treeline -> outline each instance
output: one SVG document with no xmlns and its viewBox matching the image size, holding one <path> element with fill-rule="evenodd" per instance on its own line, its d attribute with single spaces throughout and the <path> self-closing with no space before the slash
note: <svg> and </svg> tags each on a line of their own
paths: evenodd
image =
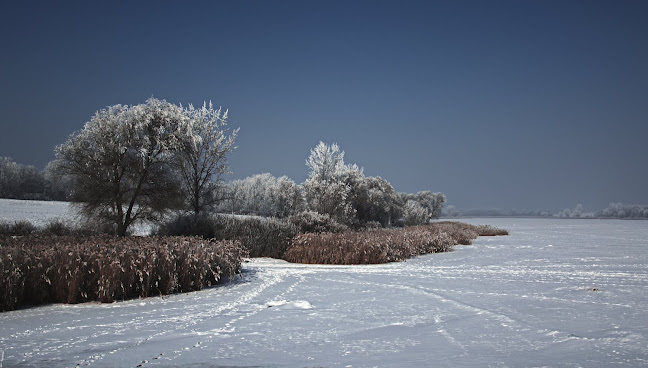
<svg viewBox="0 0 648 368">
<path fill-rule="evenodd" d="M 446 197 L 441 193 L 434 193 L 430 191 L 423 191 L 413 194 L 396 192 L 389 182 L 379 177 L 367 177 L 356 165 L 346 167 L 338 177 L 319 182 L 316 178 L 310 178 L 301 185 L 284 176 L 278 178 L 268 173 L 260 174 L 223 184 L 220 188 L 221 200 L 214 212 L 267 217 L 286 218 L 306 212 L 327 216 L 339 224 L 354 228 L 404 226 L 426 224 L 430 219 L 439 217 Z"/>
<path fill-rule="evenodd" d="M 633 219 L 644 218 L 648 218 L 648 205 L 629 204 L 615 203 L 610 203 L 608 207 L 600 211 L 596 212 L 596 217 L 614 218 Z"/>
<path fill-rule="evenodd" d="M 551 217 L 556 214 L 552 211 L 537 209 L 532 209 L 530 210 L 526 209 L 520 210 L 508 209 L 492 208 L 488 209 L 484 208 L 478 209 L 460 209 L 452 205 L 448 205 L 443 211 L 442 217 Z"/>
<path fill-rule="evenodd" d="M 55 172 L 52 162 L 43 170 L 38 170 L 35 166 L 21 164 L 16 162 L 11 157 L 0 157 L 0 198 L 32 200 L 50 200 L 65 201 L 70 200 L 72 191 L 72 184 L 70 180 L 60 176 Z"/>
</svg>

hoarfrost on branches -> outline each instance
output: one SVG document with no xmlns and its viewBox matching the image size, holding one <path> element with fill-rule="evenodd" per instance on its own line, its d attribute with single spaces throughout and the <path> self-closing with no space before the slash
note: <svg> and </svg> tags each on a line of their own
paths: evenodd
<svg viewBox="0 0 648 368">
<path fill-rule="evenodd" d="M 232 181 L 227 187 L 228 196 L 227 205 L 222 205 L 221 210 L 239 214 L 266 216 L 284 218 L 295 214 L 304 209 L 303 197 L 299 186 L 292 180 L 285 176 L 277 178 L 268 173 L 264 173 L 251 176 L 244 179 Z"/>
<path fill-rule="evenodd" d="M 221 112 L 221 108 L 214 109 L 211 100 L 208 105 L 204 103 L 202 107 L 197 109 L 190 105 L 184 111 L 186 124 L 182 130 L 183 134 L 175 162 L 181 178 L 182 188 L 185 200 L 191 210 L 197 214 L 214 206 L 220 200 L 216 186 L 221 182 L 221 176 L 228 171 L 227 155 L 235 149 L 234 143 L 239 129 L 235 129 L 229 136 L 226 130 L 228 111 Z"/>
<path fill-rule="evenodd" d="M 225 125 L 227 114 L 204 105 L 201 109 L 185 109 L 162 100 L 151 98 L 143 104 L 131 106 L 121 105 L 110 106 L 97 112 L 85 125 L 83 129 L 71 135 L 67 141 L 56 149 L 59 169 L 74 180 L 74 200 L 78 202 L 83 213 L 92 218 L 107 222 L 113 226 L 118 235 L 125 235 L 130 225 L 141 220 L 157 220 L 169 210 L 181 208 L 189 203 L 196 213 L 211 203 L 208 199 L 212 180 L 226 170 L 225 155 L 232 150 L 236 131 L 227 137 L 221 128 Z"/>
</svg>

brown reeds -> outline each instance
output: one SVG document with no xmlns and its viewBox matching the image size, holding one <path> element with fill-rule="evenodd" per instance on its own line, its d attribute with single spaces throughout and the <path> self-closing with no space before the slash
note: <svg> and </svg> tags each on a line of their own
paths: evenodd
<svg viewBox="0 0 648 368">
<path fill-rule="evenodd" d="M 456 222 L 437 222 L 431 224 L 395 229 L 376 229 L 364 231 L 337 233 L 317 233 L 301 234 L 295 237 L 292 244 L 285 253 L 283 258 L 289 262 L 313 264 L 374 264 L 401 261 L 411 257 L 424 254 L 449 251 L 454 245 L 461 244 L 467 245 L 480 235 L 504 235 L 506 231 L 489 227 L 477 226 Z"/>
<path fill-rule="evenodd" d="M 13 310 L 24 304 L 38 304 L 51 302 L 74 303 L 89 301 L 111 302 L 117 300 L 192 291 L 217 283 L 224 276 L 230 277 L 240 272 L 242 258 L 248 255 L 237 241 L 211 241 L 196 237 L 132 237 L 120 238 L 105 236 L 79 237 L 73 236 L 33 236 L 0 237 L 0 311 Z"/>
</svg>

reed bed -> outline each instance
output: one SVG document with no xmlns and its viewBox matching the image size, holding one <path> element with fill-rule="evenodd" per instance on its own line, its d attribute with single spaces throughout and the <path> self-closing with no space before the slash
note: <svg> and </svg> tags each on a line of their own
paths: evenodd
<svg viewBox="0 0 648 368">
<path fill-rule="evenodd" d="M 0 237 L 0 311 L 12 310 L 24 305 L 54 302 L 63 303 L 77 303 L 89 301 L 111 302 L 118 300 L 199 290 L 217 283 L 224 277 L 231 277 L 240 272 L 242 259 L 248 255 L 239 242 L 206 240 L 198 237 L 131 237 L 121 238 L 106 236 L 31 236 Z"/>
<path fill-rule="evenodd" d="M 297 235 L 284 255 L 283 259 L 290 262 L 312 264 L 336 264 L 340 265 L 361 264 L 375 264 L 399 261 L 418 255 L 449 251 L 456 244 L 471 244 L 472 240 L 481 235 L 505 235 L 506 231 L 485 226 L 478 226 L 455 222 L 438 222 L 432 224 L 393 229 L 376 229 L 364 231 L 337 233 L 310 233 Z"/>
</svg>

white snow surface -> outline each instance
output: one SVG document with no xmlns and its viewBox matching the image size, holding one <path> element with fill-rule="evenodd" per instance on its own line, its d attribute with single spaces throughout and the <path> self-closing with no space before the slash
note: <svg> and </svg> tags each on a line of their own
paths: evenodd
<svg viewBox="0 0 648 368">
<path fill-rule="evenodd" d="M 36 226 L 44 226 L 51 221 L 58 220 L 72 223 L 76 221 L 76 217 L 74 209 L 70 202 L 17 200 L 9 199 L 0 199 L 0 222 L 11 222 L 23 220 L 29 221 Z"/>
<path fill-rule="evenodd" d="M 570 367 L 648 366 L 648 221 L 483 218 L 461 220 L 476 224 L 489 224 L 511 230 L 511 236 L 478 238 L 472 246 L 458 246 L 451 252 L 423 256 L 399 263 L 365 266 L 322 266 L 293 264 L 271 259 L 252 259 L 244 265 L 242 277 L 200 292 L 104 304 L 50 305 L 0 313 L 0 367 L 88 366 L 93 367 L 157 367 L 177 366 L 200 367 L 244 366 L 269 367 L 501 367 L 537 366 Z"/>
<path fill-rule="evenodd" d="M 9 199 L 0 199 L 0 222 L 6 222 L 11 223 L 17 221 L 25 220 L 30 222 L 37 227 L 43 227 L 53 221 L 60 221 L 74 226 L 81 223 L 79 214 L 73 203 L 69 202 L 51 201 L 19 200 Z M 153 227 L 151 223 L 147 222 L 140 222 L 132 226 L 132 234 L 142 236 L 149 235 Z"/>
</svg>

